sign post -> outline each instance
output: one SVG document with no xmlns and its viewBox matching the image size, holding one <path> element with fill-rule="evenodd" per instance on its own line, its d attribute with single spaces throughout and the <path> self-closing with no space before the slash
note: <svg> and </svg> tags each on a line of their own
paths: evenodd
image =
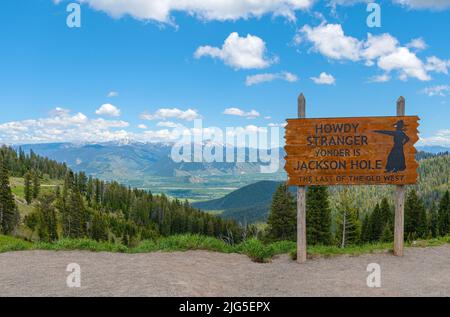
<svg viewBox="0 0 450 317">
<path fill-rule="evenodd" d="M 399 256 L 403 256 L 404 244 L 404 213 L 405 191 L 405 185 L 397 185 L 395 195 L 395 209 L 394 242 L 394 255 Z M 405 98 L 401 96 L 397 102 L 397 116 L 405 116 Z"/>
<path fill-rule="evenodd" d="M 285 138 L 286 164 L 285 168 L 288 174 L 288 185 L 297 187 L 297 259 L 298 263 L 304 263 L 307 257 L 306 228 L 306 186 L 357 185 L 396 185 L 394 245 L 394 255 L 403 256 L 405 184 L 416 184 L 418 175 L 417 171 L 418 165 L 415 159 L 416 150 L 413 145 L 419 140 L 418 135 L 419 118 L 415 116 L 405 116 L 405 99 L 401 96 L 397 103 L 397 116 L 387 117 L 329 118 L 306 118 L 306 101 L 302 93 L 298 99 L 298 119 L 287 119 Z"/>
<path fill-rule="evenodd" d="M 306 186 L 298 186 L 297 189 L 297 262 L 301 264 L 306 262 L 307 258 L 306 227 Z M 306 101 L 303 92 L 298 98 L 298 118 L 302 119 L 306 118 Z"/>
</svg>

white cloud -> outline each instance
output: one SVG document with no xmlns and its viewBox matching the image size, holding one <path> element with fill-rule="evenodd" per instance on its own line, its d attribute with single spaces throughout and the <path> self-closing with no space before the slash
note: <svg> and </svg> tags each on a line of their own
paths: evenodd
<svg viewBox="0 0 450 317">
<path fill-rule="evenodd" d="M 299 34 L 306 40 L 312 44 L 312 49 L 331 59 L 342 61 L 351 61 L 355 62 L 364 61 L 367 66 L 371 66 L 376 65 L 385 72 L 385 76 L 378 79 L 386 79 L 392 71 L 397 72 L 401 80 L 406 80 L 409 78 L 415 78 L 422 81 L 427 81 L 431 79 L 429 72 L 447 73 L 447 68 L 450 66 L 449 61 L 443 61 L 436 57 L 429 57 L 425 63 L 413 52 L 407 46 L 401 46 L 398 40 L 394 37 L 387 33 L 375 36 L 369 33 L 366 40 L 360 40 L 345 34 L 340 24 L 327 24 L 323 22 L 318 27 L 313 27 L 306 25 L 300 29 Z M 410 47 L 415 46 L 416 49 L 425 45 L 423 41 L 417 39 L 409 44 Z"/>
<path fill-rule="evenodd" d="M 380 57 L 377 64 L 381 69 L 387 72 L 394 70 L 399 70 L 399 77 L 401 80 L 405 80 L 409 77 L 417 78 L 422 81 L 427 81 L 431 79 L 427 73 L 425 67 L 423 63 L 415 54 L 411 52 L 405 47 L 400 47 L 394 52 L 390 54 Z"/>
<path fill-rule="evenodd" d="M 446 93 L 450 93 L 450 85 L 440 85 L 436 86 L 428 87 L 422 90 L 422 93 L 426 94 L 431 97 L 434 96 L 439 96 L 444 97 L 448 94 Z"/>
<path fill-rule="evenodd" d="M 233 32 L 228 37 L 221 48 L 209 46 L 200 46 L 193 55 L 198 59 L 204 57 L 216 58 L 222 60 L 225 64 L 234 68 L 235 69 L 258 69 L 265 68 L 276 62 L 276 58 L 269 59 L 266 55 L 266 44 L 261 38 L 249 34 L 245 37 L 240 37 L 237 32 Z"/>
<path fill-rule="evenodd" d="M 180 131 L 176 129 L 172 130 L 164 129 L 160 130 L 151 130 L 145 131 L 141 134 L 138 136 L 136 136 L 137 139 L 144 142 L 172 142 L 178 140 L 180 137 Z"/>
<path fill-rule="evenodd" d="M 319 52 L 323 55 L 329 58 L 339 60 L 349 60 L 356 61 L 360 59 L 360 52 L 362 43 L 355 38 L 345 35 L 341 25 L 337 24 L 329 24 L 323 23 L 316 27 L 312 27 L 306 24 L 300 31 L 307 40 L 313 44 L 313 49 Z"/>
<path fill-rule="evenodd" d="M 246 86 L 250 86 L 266 82 L 270 82 L 276 80 L 283 80 L 289 82 L 294 82 L 298 81 L 298 76 L 292 73 L 288 72 L 282 72 L 280 73 L 267 73 L 252 75 L 247 76 L 246 79 Z"/>
<path fill-rule="evenodd" d="M 446 146 L 450 146 L 450 129 L 443 129 L 441 130 L 440 130 L 434 135 L 430 137 L 421 138 L 419 142 L 423 145 L 435 145 Z"/>
<path fill-rule="evenodd" d="M 246 79 L 246 85 L 249 86 L 250 86 L 266 82 L 269 82 L 274 80 L 277 78 L 277 74 L 271 73 L 262 73 L 264 74 L 251 75 L 247 76 Z"/>
<path fill-rule="evenodd" d="M 262 15 L 271 13 L 276 16 L 282 16 L 292 21 L 295 21 L 295 12 L 299 10 L 305 10 L 311 7 L 315 0 L 261 0 L 257 1 L 253 0 L 79 0 L 80 2 L 85 3 L 97 10 L 105 12 L 115 18 L 119 18 L 123 16 L 128 15 L 140 20 L 152 20 L 164 23 L 173 23 L 172 12 L 183 12 L 196 17 L 202 20 L 217 20 L 222 21 L 229 20 L 246 19 L 254 17 L 261 17 Z"/>
<path fill-rule="evenodd" d="M 57 107 L 56 108 L 50 111 L 49 115 L 52 117 L 64 116 L 68 116 L 70 112 L 70 110 L 65 108 Z"/>
<path fill-rule="evenodd" d="M 419 51 L 426 49 L 428 47 L 424 40 L 421 38 L 417 38 L 412 40 L 406 45 L 406 47 L 418 50 Z"/>
<path fill-rule="evenodd" d="M 268 126 L 271 127 L 278 127 L 282 128 L 286 127 L 287 123 L 269 123 Z"/>
<path fill-rule="evenodd" d="M 267 133 L 268 131 L 267 127 L 259 127 L 255 125 L 248 125 L 244 127 L 238 127 L 234 129 L 231 129 L 226 132 L 226 136 L 231 137 L 235 137 L 239 135 L 245 135 L 249 133 Z M 245 144 L 245 140 L 244 142 L 243 146 Z M 239 145 L 239 141 L 237 144 Z"/>
<path fill-rule="evenodd" d="M 383 75 L 378 75 L 370 78 L 369 81 L 369 82 L 373 82 L 380 83 L 387 82 L 392 78 L 387 74 L 381 74 Z"/>
<path fill-rule="evenodd" d="M 363 49 L 360 53 L 362 58 L 367 60 L 366 64 L 370 66 L 373 64 L 373 60 L 392 53 L 395 52 L 399 43 L 398 40 L 389 34 L 385 33 L 377 36 L 375 36 L 369 33 L 367 40 L 363 44 Z"/>
<path fill-rule="evenodd" d="M 82 113 L 77 113 L 73 114 L 70 110 L 62 108 L 57 108 L 50 112 L 48 117 L 44 118 L 10 122 L 0 124 L 0 142 L 7 143 L 31 143 L 54 142 L 103 142 L 126 138 L 129 134 L 123 129 L 129 126 L 128 122 L 112 120 L 107 120 L 100 118 L 94 119 L 90 119 Z"/>
<path fill-rule="evenodd" d="M 174 122 L 168 121 L 164 121 L 162 122 L 158 122 L 157 125 L 158 127 L 175 128 L 182 128 L 185 127 L 181 124 L 176 123 Z"/>
<path fill-rule="evenodd" d="M 99 115 L 103 115 L 113 117 L 117 117 L 121 115 L 121 111 L 115 106 L 111 104 L 103 104 L 100 108 L 96 110 L 96 114 Z"/>
<path fill-rule="evenodd" d="M 174 24 L 173 13 L 178 12 L 183 12 L 202 20 L 207 21 L 217 20 L 222 21 L 254 18 L 258 18 L 266 14 L 271 14 L 284 17 L 291 21 L 296 21 L 295 15 L 297 11 L 310 9 L 317 0 L 78 0 L 79 2 L 87 4 L 94 9 L 100 11 L 105 12 L 113 18 L 120 18 L 124 16 L 130 16 L 139 20 L 151 20 L 162 23 Z M 450 7 L 450 0 L 391 0 L 392 2 L 409 8 L 418 9 L 425 9 L 442 10 Z M 334 6 L 338 4 L 343 5 L 352 4 L 360 2 L 366 2 L 369 0 L 326 0 Z M 62 0 L 53 0 L 57 4 Z"/>
<path fill-rule="evenodd" d="M 331 85 L 335 84 L 336 81 L 334 77 L 330 74 L 328 74 L 324 72 L 323 72 L 317 77 L 311 77 L 311 81 L 312 80 L 317 84 Z"/>
<path fill-rule="evenodd" d="M 367 2 L 370 0 L 329 0 L 330 4 L 330 5 L 334 6 L 338 5 L 342 5 L 347 6 L 356 4 L 358 3 Z"/>
<path fill-rule="evenodd" d="M 289 82 L 295 82 L 299 80 L 298 76 L 292 73 L 288 72 L 285 72 L 281 73 L 281 78 L 286 81 Z"/>
<path fill-rule="evenodd" d="M 448 67 L 450 67 L 450 60 L 445 61 L 433 56 L 427 58 L 427 63 L 426 61 L 425 69 L 428 71 L 435 71 L 433 72 L 448 74 Z"/>
<path fill-rule="evenodd" d="M 393 0 L 393 2 L 410 7 L 410 8 L 419 9 L 431 9 L 440 10 L 445 9 L 450 7 L 450 0 Z"/>
<path fill-rule="evenodd" d="M 201 118 L 201 117 L 197 111 L 192 109 L 189 109 L 185 111 L 181 110 L 177 108 L 161 108 L 163 109 L 159 109 L 153 114 L 151 114 L 145 113 L 141 115 L 141 118 L 145 120 L 165 120 L 171 118 L 182 120 L 190 121 Z"/>
<path fill-rule="evenodd" d="M 157 124 L 159 126 L 168 126 L 164 129 L 149 130 L 146 124 L 139 124 L 137 127 L 142 130 L 138 132 L 127 131 L 130 126 L 128 122 L 116 120 L 108 120 L 101 118 L 91 119 L 81 113 L 72 113 L 69 109 L 57 108 L 50 112 L 48 117 L 42 118 L 0 123 L 0 144 L 22 144 L 63 142 L 82 143 L 100 143 L 104 142 L 129 140 L 141 142 L 171 142 L 180 141 L 183 135 L 197 135 L 202 134 L 211 135 L 217 129 L 213 128 L 187 128 L 181 125 L 170 123 L 170 121 L 164 121 Z M 243 127 L 237 127 L 226 132 L 237 133 L 267 132 L 267 128 L 250 125 Z M 250 116 L 255 116 L 260 114 L 253 110 L 247 113 Z"/>
<path fill-rule="evenodd" d="M 108 97 L 110 98 L 119 96 L 119 93 L 115 91 L 112 91 L 108 93 L 107 97 Z"/>
<path fill-rule="evenodd" d="M 407 7 L 407 8 L 418 9 L 442 10 L 450 7 L 450 0 L 391 0 L 393 3 Z M 352 5 L 358 3 L 365 2 L 369 2 L 369 0 L 330 0 L 330 2 L 333 6 L 340 5 Z"/>
<path fill-rule="evenodd" d="M 224 110 L 223 114 L 228 115 L 238 116 L 243 117 L 250 119 L 256 118 L 260 116 L 260 114 L 258 111 L 254 110 L 248 111 L 250 112 L 245 112 L 245 111 L 238 108 L 233 108 L 235 107 L 231 108 L 228 108 Z"/>
</svg>

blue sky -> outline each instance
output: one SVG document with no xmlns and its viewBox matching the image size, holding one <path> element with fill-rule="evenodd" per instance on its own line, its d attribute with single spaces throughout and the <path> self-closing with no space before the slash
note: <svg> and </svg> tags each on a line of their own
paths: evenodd
<svg viewBox="0 0 450 317">
<path fill-rule="evenodd" d="M 448 72 L 450 65 L 450 1 L 396 0 L 377 1 L 381 7 L 381 27 L 371 28 L 366 25 L 366 4 L 357 1 L 265 0 L 258 5 L 251 1 L 137 0 L 132 3 L 122 0 L 83 0 L 81 7 L 81 28 L 69 28 L 66 24 L 68 1 L 38 0 L 3 0 L 0 15 L 0 143 L 21 143 L 67 141 L 104 141 L 128 138 L 169 141 L 174 127 L 193 127 L 192 119 L 202 117 L 204 126 L 254 126 L 263 127 L 283 124 L 286 118 L 296 117 L 296 96 L 303 91 L 308 99 L 307 115 L 312 117 L 363 116 L 395 115 L 395 101 L 401 94 L 407 98 L 407 114 L 420 115 L 422 144 L 450 145 L 450 84 Z"/>
</svg>

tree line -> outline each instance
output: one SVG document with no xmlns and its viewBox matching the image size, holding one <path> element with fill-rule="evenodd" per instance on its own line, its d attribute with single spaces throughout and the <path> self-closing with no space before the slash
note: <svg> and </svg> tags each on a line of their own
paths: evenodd
<svg viewBox="0 0 450 317">
<path fill-rule="evenodd" d="M 235 221 L 222 219 L 193 208 L 188 202 L 170 198 L 164 195 L 154 195 L 148 191 L 124 186 L 116 182 L 107 182 L 88 176 L 83 172 L 75 173 L 65 165 L 37 155 L 32 152 L 26 154 L 8 147 L 1 147 L 0 152 L 0 207 L 1 233 L 10 234 L 20 223 L 19 212 L 9 182 L 9 176 L 24 177 L 24 194 L 26 202 L 34 205 L 34 211 L 23 218 L 23 223 L 37 235 L 41 241 L 55 241 L 62 238 L 90 238 L 95 240 L 120 242 L 129 245 L 145 239 L 153 239 L 159 236 L 166 236 L 185 233 L 199 234 L 221 238 L 238 243 L 246 233 L 248 228 L 243 228 Z M 64 180 L 63 184 L 52 191 L 41 191 L 40 181 L 44 175 L 54 179 Z"/>
<path fill-rule="evenodd" d="M 75 173 L 63 163 L 59 163 L 31 152 L 27 154 L 20 149 L 16 150 L 5 146 L 0 148 L 0 233 L 11 234 L 22 222 L 42 241 L 55 241 L 62 238 L 88 238 L 100 241 L 113 241 L 130 245 L 142 240 L 177 234 L 192 233 L 217 237 L 230 242 L 239 242 L 250 235 L 254 235 L 258 232 L 254 226 L 242 226 L 232 220 L 227 220 L 205 213 L 192 207 L 188 202 L 170 198 L 164 195 L 154 195 L 148 191 L 124 186 L 116 182 L 107 182 L 88 176 L 83 172 Z M 328 188 L 321 186 L 313 186 L 308 188 L 306 200 L 307 239 L 309 244 L 338 245 L 342 247 L 359 244 L 392 241 L 394 226 L 394 209 L 386 198 L 382 199 L 368 212 L 354 198 L 354 193 L 346 189 L 341 190 L 332 205 Z M 433 190 L 433 203 L 429 203 L 429 193 L 426 201 L 416 192 L 417 187 L 413 187 L 408 193 L 405 205 L 405 239 L 412 240 L 420 238 L 438 237 L 450 234 L 450 199 L 448 189 L 440 196 Z M 296 200 L 285 184 L 278 187 L 273 197 L 267 228 L 262 235 L 263 240 L 296 240 Z M 21 220 L 16 201 L 11 189 L 9 176 L 24 178 L 24 196 L 26 203 L 33 206 L 33 211 Z M 62 185 L 50 191 L 41 189 L 41 182 L 44 177 L 61 181 Z M 445 164 L 448 157 L 436 157 L 436 163 Z M 436 168 L 422 167 L 426 173 L 437 173 Z"/>
<path fill-rule="evenodd" d="M 362 216 L 347 190 L 343 190 L 339 196 L 335 211 L 330 208 L 328 188 L 321 186 L 313 186 L 308 188 L 306 200 L 306 210 L 307 238 L 308 244 L 337 245 L 342 247 L 367 243 L 388 242 L 393 241 L 394 229 L 394 208 L 386 198 L 377 203 L 371 212 L 366 212 Z M 407 194 L 405 205 L 405 239 L 410 241 L 423 238 L 436 238 L 450 234 L 450 195 L 448 190 L 440 197 L 438 205 L 434 204 L 429 208 L 427 208 L 415 189 L 411 189 Z M 277 189 L 273 197 L 265 238 L 270 241 L 283 240 L 296 240 L 296 222 L 297 215 L 296 202 L 287 185 L 282 184 Z"/>
</svg>

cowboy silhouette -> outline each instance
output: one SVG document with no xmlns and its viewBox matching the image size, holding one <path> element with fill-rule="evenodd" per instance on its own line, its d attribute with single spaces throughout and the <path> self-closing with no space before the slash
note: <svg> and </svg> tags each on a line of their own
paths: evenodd
<svg viewBox="0 0 450 317">
<path fill-rule="evenodd" d="M 405 158 L 404 151 L 404 145 L 410 141 L 410 138 L 405 134 L 406 128 L 403 120 L 398 120 L 394 126 L 397 130 L 393 131 L 377 130 L 373 132 L 381 134 L 388 135 L 393 137 L 394 145 L 388 156 L 387 163 L 385 169 L 385 173 L 394 173 L 404 171 L 406 168 Z"/>
</svg>

